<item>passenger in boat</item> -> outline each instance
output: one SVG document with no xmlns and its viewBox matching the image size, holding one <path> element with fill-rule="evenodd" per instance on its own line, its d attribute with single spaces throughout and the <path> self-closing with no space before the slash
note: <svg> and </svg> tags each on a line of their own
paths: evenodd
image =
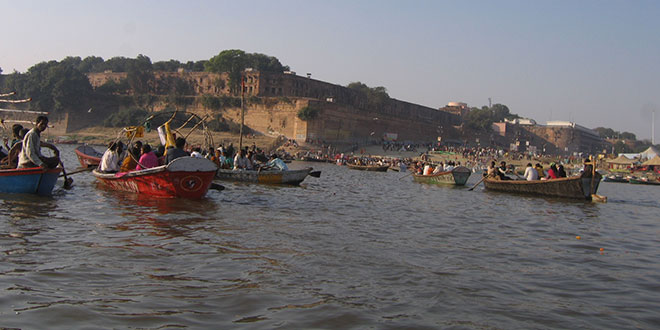
<svg viewBox="0 0 660 330">
<path fill-rule="evenodd" d="M 229 158 L 228 151 L 224 150 L 220 159 L 221 168 L 224 169 L 232 169 L 233 167 L 233 160 L 230 156 Z"/>
<path fill-rule="evenodd" d="M 557 167 L 557 174 L 558 178 L 568 177 L 567 176 L 567 175 L 564 168 L 563 164 L 560 163 Z"/>
<path fill-rule="evenodd" d="M 142 153 L 135 169 L 140 170 L 159 166 L 159 162 L 158 158 L 152 150 L 150 144 L 144 144 L 142 147 Z"/>
<path fill-rule="evenodd" d="M 4 141 L 5 147 L 9 152 L 13 146 L 13 145 L 20 141 L 22 141 L 22 138 L 20 133 L 23 128 L 23 126 L 19 124 L 15 124 L 13 125 L 12 126 L 12 132 L 13 136 L 11 141 L 9 144 L 7 140 Z"/>
<path fill-rule="evenodd" d="M 48 117 L 44 116 L 38 116 L 36 120 L 36 126 L 25 134 L 23 141 L 22 149 L 19 155 L 18 168 L 40 167 L 47 168 L 54 168 L 59 164 L 60 160 L 58 155 L 51 157 L 46 157 L 42 155 L 40 150 L 41 148 L 40 136 L 41 132 L 45 131 L 48 126 Z"/>
<path fill-rule="evenodd" d="M 273 154 L 270 156 L 270 160 L 264 165 L 263 169 L 276 169 L 282 171 L 286 171 L 288 170 L 288 166 L 279 158 L 277 154 Z"/>
<path fill-rule="evenodd" d="M 531 163 L 528 163 L 524 173 L 524 177 L 527 181 L 531 181 L 538 180 L 538 172 L 533 168 Z"/>
<path fill-rule="evenodd" d="M 486 176 L 489 177 L 493 177 L 493 178 L 497 176 L 497 172 L 498 172 L 495 161 L 491 161 L 491 163 L 488 167 Z"/>
<path fill-rule="evenodd" d="M 430 164 L 426 164 L 423 169 L 423 175 L 431 175 L 433 171 L 433 170 Z"/>
<path fill-rule="evenodd" d="M 444 166 L 442 162 L 438 164 L 433 171 L 432 174 L 436 174 L 444 171 Z"/>
<path fill-rule="evenodd" d="M 175 141 L 175 146 L 171 147 L 166 150 L 165 163 L 166 164 L 168 164 L 175 159 L 182 157 L 190 156 L 189 155 L 184 149 L 186 142 L 185 138 L 181 137 L 177 137 Z"/>
<path fill-rule="evenodd" d="M 201 153 L 201 149 L 200 147 L 197 147 L 193 148 L 191 153 L 190 156 L 196 158 L 204 158 L 204 157 Z"/>
<path fill-rule="evenodd" d="M 581 177 L 585 178 L 589 178 L 593 176 L 593 167 L 592 162 L 589 161 L 589 159 L 585 159 L 584 162 L 584 166 L 582 170 L 581 171 Z"/>
<path fill-rule="evenodd" d="M 553 161 L 550 165 L 550 169 L 547 172 L 547 176 L 544 178 L 547 180 L 552 179 L 556 179 L 558 178 L 557 173 L 557 168 L 555 163 Z"/>
<path fill-rule="evenodd" d="M 233 162 L 234 166 L 233 165 L 233 170 L 246 170 L 248 169 L 249 161 L 246 156 L 246 153 L 244 149 L 241 149 L 236 155 Z"/>
<path fill-rule="evenodd" d="M 497 175 L 499 176 L 500 180 L 510 180 L 512 179 L 507 176 L 506 177 L 507 170 L 506 163 L 505 161 L 501 161 L 500 166 L 497 170 Z"/>
<path fill-rule="evenodd" d="M 542 165 L 540 163 L 536 163 L 538 164 L 535 164 L 535 168 L 537 172 L 537 175 L 539 179 L 545 177 L 545 172 Z"/>
<path fill-rule="evenodd" d="M 119 156 L 123 151 L 123 144 L 119 144 L 115 142 L 111 142 L 108 147 L 108 148 L 104 153 L 101 159 L 99 166 L 101 172 L 108 173 L 115 173 L 120 170 L 119 161 Z"/>
</svg>

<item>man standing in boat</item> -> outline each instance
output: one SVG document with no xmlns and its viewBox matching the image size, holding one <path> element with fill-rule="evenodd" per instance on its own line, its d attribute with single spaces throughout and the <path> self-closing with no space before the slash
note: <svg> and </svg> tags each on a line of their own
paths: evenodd
<svg viewBox="0 0 660 330">
<path fill-rule="evenodd" d="M 22 149 L 19 155 L 18 168 L 42 167 L 45 168 L 54 168 L 59 164 L 60 160 L 58 155 L 51 157 L 46 157 L 41 154 L 41 145 L 40 136 L 41 132 L 45 131 L 48 126 L 48 117 L 42 115 L 37 117 L 35 126 L 24 136 Z"/>
</svg>

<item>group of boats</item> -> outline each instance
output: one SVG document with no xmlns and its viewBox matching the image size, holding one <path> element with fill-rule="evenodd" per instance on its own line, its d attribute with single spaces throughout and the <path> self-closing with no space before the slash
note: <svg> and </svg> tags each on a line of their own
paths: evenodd
<svg viewBox="0 0 660 330">
<path fill-rule="evenodd" d="M 500 180 L 499 178 L 483 177 L 475 186 L 483 182 L 485 189 L 495 191 L 540 196 L 545 196 L 586 200 L 594 200 L 592 199 L 604 200 L 605 198 L 596 194 L 602 177 L 598 172 L 594 171 L 591 176 L 586 177 L 582 176 L 577 176 L 548 180 L 536 180 L 532 181 L 522 180 Z M 446 185 L 461 186 L 465 186 L 472 173 L 470 169 L 464 166 L 457 166 L 451 170 L 427 175 L 413 173 L 411 174 L 415 182 Z M 352 169 L 370 171 L 387 171 L 389 166 L 371 165 L 355 165 L 347 164 L 348 168 Z"/>
<path fill-rule="evenodd" d="M 626 183 L 636 184 L 655 185 L 660 185 L 660 178 L 644 177 L 639 177 L 631 175 L 624 176 L 623 174 L 611 174 L 605 176 L 603 181 L 607 182 Z"/>
</svg>

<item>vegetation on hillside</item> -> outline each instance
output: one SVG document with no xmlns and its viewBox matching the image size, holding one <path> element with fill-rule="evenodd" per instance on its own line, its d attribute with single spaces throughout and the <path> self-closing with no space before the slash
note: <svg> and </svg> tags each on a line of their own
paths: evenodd
<svg viewBox="0 0 660 330">
<path fill-rule="evenodd" d="M 347 85 L 347 88 L 355 90 L 361 93 L 366 98 L 368 107 L 373 108 L 377 108 L 382 106 L 386 104 L 390 99 L 390 98 L 385 87 L 380 86 L 378 87 L 370 87 L 365 84 L 358 81 L 359 82 L 353 82 Z"/>
<path fill-rule="evenodd" d="M 246 68 L 252 68 L 259 71 L 270 72 L 281 72 L 289 70 L 289 66 L 283 66 L 277 58 L 257 53 L 245 53 L 244 51 L 236 49 L 225 50 L 213 57 L 203 65 L 206 71 L 218 73 L 227 72 L 229 75 L 229 87 L 232 93 L 236 95 L 240 93 L 240 81 L 242 73 Z"/>
<path fill-rule="evenodd" d="M 510 119 L 521 118 L 516 114 L 512 114 L 506 105 L 496 104 L 491 107 L 484 106 L 480 109 L 475 107 L 471 109 L 464 119 L 465 125 L 469 128 L 474 130 L 491 131 L 493 123 L 501 122 L 505 119 Z"/>
</svg>

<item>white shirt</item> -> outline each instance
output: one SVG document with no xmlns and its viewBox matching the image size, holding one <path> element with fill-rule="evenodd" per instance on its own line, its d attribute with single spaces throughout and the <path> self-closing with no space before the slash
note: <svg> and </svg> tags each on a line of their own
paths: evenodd
<svg viewBox="0 0 660 330">
<path fill-rule="evenodd" d="M 538 172 L 533 167 L 529 166 L 528 166 L 525 171 L 524 176 L 527 181 L 539 180 L 538 179 Z"/>
<path fill-rule="evenodd" d="M 118 172 L 120 168 L 119 167 L 119 157 L 116 151 L 112 151 L 108 148 L 104 153 L 101 160 L 100 165 L 100 170 L 106 172 Z"/>
</svg>

